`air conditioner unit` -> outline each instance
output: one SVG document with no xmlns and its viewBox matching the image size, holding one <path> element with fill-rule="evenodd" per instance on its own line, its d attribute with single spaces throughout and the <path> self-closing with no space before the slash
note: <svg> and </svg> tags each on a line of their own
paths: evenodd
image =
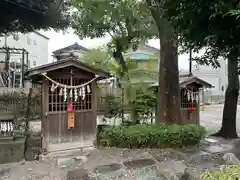
<svg viewBox="0 0 240 180">
<path fill-rule="evenodd" d="M 13 35 L 13 39 L 17 41 L 19 40 L 19 34 L 18 33 L 14 33 Z"/>
</svg>

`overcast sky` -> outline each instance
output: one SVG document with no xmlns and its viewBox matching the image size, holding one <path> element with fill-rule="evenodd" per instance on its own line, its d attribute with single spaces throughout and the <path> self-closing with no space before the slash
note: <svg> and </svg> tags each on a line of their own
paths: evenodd
<svg viewBox="0 0 240 180">
<path fill-rule="evenodd" d="M 40 31 L 42 34 L 50 38 L 49 43 L 49 60 L 51 63 L 52 59 L 51 55 L 53 51 L 73 44 L 73 43 L 77 42 L 82 46 L 89 48 L 95 47 L 106 44 L 110 39 L 110 37 L 101 38 L 97 39 L 86 39 L 88 38 L 81 40 L 72 32 L 74 31 L 69 30 L 68 33 L 63 34 L 62 32 L 48 31 Z M 185 54 L 179 56 L 179 68 L 182 69 L 188 69 L 188 63 L 189 55 Z M 153 39 L 155 40 L 149 40 L 148 44 L 156 48 L 159 48 L 159 40 L 157 39 Z"/>
</svg>

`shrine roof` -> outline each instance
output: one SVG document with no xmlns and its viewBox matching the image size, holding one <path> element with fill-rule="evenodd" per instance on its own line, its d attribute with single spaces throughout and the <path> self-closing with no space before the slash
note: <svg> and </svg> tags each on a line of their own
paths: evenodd
<svg viewBox="0 0 240 180">
<path fill-rule="evenodd" d="M 54 55 L 61 54 L 59 53 L 69 52 L 71 50 L 81 50 L 85 52 L 90 51 L 88 49 L 80 45 L 76 42 L 76 43 L 73 44 L 69 46 L 56 50 L 52 52 Z"/>
<path fill-rule="evenodd" d="M 199 77 L 187 74 L 182 74 L 184 75 L 180 75 L 179 78 L 179 82 L 180 88 L 186 88 L 186 86 L 191 85 L 189 84 L 195 83 L 203 87 L 207 88 L 211 88 L 213 87 L 212 84 L 211 84 L 206 81 L 203 81 L 205 80 L 199 78 Z M 158 82 L 155 83 L 149 86 L 154 87 L 158 87 Z"/>
<path fill-rule="evenodd" d="M 107 78 L 110 77 L 110 74 L 104 70 L 93 67 L 83 62 L 75 57 L 70 57 L 68 58 L 59 60 L 59 61 L 54 62 L 43 65 L 28 69 L 25 73 L 25 76 L 29 78 L 30 78 L 33 76 L 40 75 L 40 74 L 49 72 L 68 67 L 73 66 L 80 69 L 97 75 L 101 77 Z"/>
<path fill-rule="evenodd" d="M 202 86 L 203 87 L 207 88 L 211 88 L 213 87 L 212 84 L 211 84 L 204 80 L 199 78 L 200 77 L 194 76 L 179 76 L 179 81 L 180 87 L 185 87 L 190 84 L 195 83 L 196 83 Z"/>
</svg>

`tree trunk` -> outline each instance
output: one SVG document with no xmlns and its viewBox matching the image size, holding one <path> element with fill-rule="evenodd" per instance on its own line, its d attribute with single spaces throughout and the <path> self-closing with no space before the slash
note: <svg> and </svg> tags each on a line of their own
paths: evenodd
<svg viewBox="0 0 240 180">
<path fill-rule="evenodd" d="M 160 57 L 159 80 L 159 97 L 160 95 L 159 118 L 157 123 L 162 122 L 170 124 L 182 124 L 182 119 L 180 107 L 180 91 L 179 80 L 178 59 L 178 55 L 176 37 L 172 28 L 168 23 L 162 31 L 163 26 L 159 27 L 160 41 Z"/>
<path fill-rule="evenodd" d="M 31 104 L 32 104 L 31 102 L 32 98 L 33 90 L 31 87 L 29 90 L 27 101 L 27 105 L 25 117 L 26 118 L 25 123 L 25 131 L 26 137 L 24 145 L 24 155 L 26 158 L 26 153 L 29 146 L 28 141 L 29 143 L 29 126 L 30 116 Z"/>
<path fill-rule="evenodd" d="M 237 106 L 239 91 L 239 86 L 238 67 L 238 62 L 237 55 L 238 57 L 238 52 L 237 50 L 233 50 L 229 55 L 228 60 L 228 86 L 226 90 L 225 97 L 225 101 L 224 105 L 222 121 L 222 126 L 218 133 L 213 134 L 213 136 L 217 136 L 225 138 L 238 138 L 238 136 L 236 130 L 236 120 Z"/>
<path fill-rule="evenodd" d="M 160 123 L 162 122 L 170 124 L 183 124 L 182 117 L 180 107 L 180 92 L 179 79 L 178 58 L 177 35 L 174 29 L 169 22 L 165 19 L 163 17 L 164 12 L 159 1 L 146 0 L 146 3 L 148 6 L 152 16 L 156 23 L 158 31 L 160 42 L 160 52 L 159 75 L 159 104 L 157 114 L 159 117 L 156 118 L 156 123 Z"/>
</svg>

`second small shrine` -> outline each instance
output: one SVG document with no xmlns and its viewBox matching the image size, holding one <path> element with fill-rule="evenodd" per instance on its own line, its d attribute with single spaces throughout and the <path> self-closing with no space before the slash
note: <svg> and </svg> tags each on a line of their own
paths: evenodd
<svg viewBox="0 0 240 180">
<path fill-rule="evenodd" d="M 181 109 L 182 117 L 184 121 L 184 123 L 189 124 L 199 124 L 200 116 L 200 101 L 203 99 L 201 91 L 202 92 L 204 88 L 212 88 L 213 86 L 209 83 L 195 76 L 186 74 L 187 75 L 180 75 L 179 78 L 180 91 L 181 105 Z M 156 92 L 158 88 L 158 82 L 150 86 L 156 88 Z"/>
</svg>

